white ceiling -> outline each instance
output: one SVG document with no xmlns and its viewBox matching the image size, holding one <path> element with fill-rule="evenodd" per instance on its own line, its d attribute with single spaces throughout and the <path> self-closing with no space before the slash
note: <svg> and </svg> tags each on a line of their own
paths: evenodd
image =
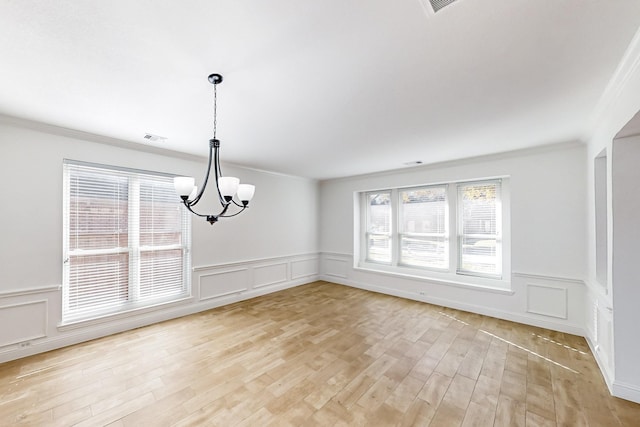
<svg viewBox="0 0 640 427">
<path fill-rule="evenodd" d="M 640 0 L 458 0 L 435 14 L 419 0 L 236 0 L 160 0 L 0 0 L 0 113 L 147 145 L 143 137 L 147 132 L 169 138 L 159 147 L 206 156 L 212 125 L 213 88 L 206 79 L 211 72 L 223 73 L 225 81 L 218 87 L 218 136 L 222 143 L 222 160 L 256 168 L 321 179 L 401 168 L 403 163 L 418 160 L 429 163 L 574 140 L 583 135 L 601 96 L 640 25 Z"/>
</svg>

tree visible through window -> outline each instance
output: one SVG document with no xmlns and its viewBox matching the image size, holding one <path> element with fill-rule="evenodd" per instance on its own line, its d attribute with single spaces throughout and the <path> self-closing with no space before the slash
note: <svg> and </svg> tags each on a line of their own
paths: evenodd
<svg viewBox="0 0 640 427">
<path fill-rule="evenodd" d="M 365 221 L 364 238 L 366 242 L 366 251 L 360 261 L 366 263 L 386 264 L 385 271 L 397 270 L 411 274 L 419 270 L 430 270 L 449 277 L 460 274 L 483 277 L 490 279 L 502 279 L 503 260 L 502 179 L 495 179 L 376 191 L 363 194 Z"/>
</svg>

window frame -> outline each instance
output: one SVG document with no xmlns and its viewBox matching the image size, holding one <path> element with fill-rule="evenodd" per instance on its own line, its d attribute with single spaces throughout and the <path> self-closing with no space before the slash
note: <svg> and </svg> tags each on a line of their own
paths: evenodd
<svg viewBox="0 0 640 427">
<path fill-rule="evenodd" d="M 442 284 L 467 286 L 499 291 L 511 291 L 510 199 L 510 180 L 508 176 L 492 177 L 403 186 L 367 191 L 355 191 L 356 219 L 356 234 L 354 241 L 354 269 L 389 274 L 393 276 L 425 280 Z M 447 186 L 448 254 L 448 266 L 443 269 L 407 265 L 400 262 L 401 241 L 400 208 L 399 194 L 403 191 L 419 188 L 434 187 Z M 501 196 L 497 214 L 500 218 L 500 248 L 498 262 L 501 266 L 501 274 L 497 275 L 469 272 L 459 269 L 460 252 L 458 230 L 461 226 L 459 218 L 458 184 L 475 184 L 484 182 L 499 182 Z M 365 235 L 367 202 L 366 194 L 390 192 L 392 211 L 392 262 L 388 263 L 373 262 L 366 258 L 366 239 Z"/>
<path fill-rule="evenodd" d="M 371 191 L 364 194 L 365 205 L 367 206 L 364 217 L 365 230 L 363 239 L 365 251 L 365 258 L 367 262 L 379 264 L 389 265 L 393 264 L 393 256 L 394 252 L 393 245 L 394 221 L 393 208 L 394 195 L 393 191 L 381 190 L 383 191 Z M 389 207 L 391 211 L 389 221 L 389 232 L 385 233 L 371 231 L 371 225 L 370 196 L 384 194 L 389 194 Z M 372 236 L 379 236 L 388 239 L 390 247 L 390 257 L 389 261 L 383 261 L 374 259 L 371 255 L 371 246 L 370 244 Z"/>
<path fill-rule="evenodd" d="M 503 226 L 502 195 L 502 182 L 498 179 L 488 180 L 466 181 L 456 183 L 457 203 L 457 253 L 457 258 L 456 273 L 462 275 L 491 278 L 492 279 L 502 279 L 503 269 L 503 234 L 502 230 Z M 484 234 L 464 233 L 464 210 L 462 204 L 462 196 L 459 188 L 466 186 L 485 186 L 494 183 L 497 187 L 495 197 L 496 210 L 495 214 L 496 218 L 496 231 L 495 235 L 491 235 L 491 240 L 495 239 L 496 262 L 498 273 L 487 273 L 470 270 L 463 267 L 463 261 L 464 251 L 459 249 L 463 247 L 463 240 L 465 237 L 472 238 L 480 238 L 490 236 L 490 234 Z"/>
<path fill-rule="evenodd" d="M 61 326 L 81 322 L 89 321 L 139 309 L 146 309 L 191 298 L 191 217 L 176 195 L 176 206 L 180 211 L 180 243 L 154 245 L 150 244 L 141 244 L 140 237 L 143 231 L 140 214 L 141 208 L 144 202 L 140 190 L 142 186 L 157 183 L 173 188 L 172 180 L 175 175 L 166 173 L 142 170 L 109 165 L 64 159 L 63 166 L 63 267 Z M 126 246 L 117 246 L 94 249 L 86 249 L 70 248 L 71 190 L 71 178 L 74 173 L 78 174 L 83 169 L 105 178 L 119 176 L 126 178 L 127 184 L 127 213 Z M 70 308 L 71 264 L 73 257 L 110 254 L 127 254 L 128 259 L 127 292 L 126 300 L 121 303 L 109 303 L 99 306 L 74 309 Z M 181 249 L 181 280 L 178 292 L 163 288 L 165 292 L 159 292 L 157 297 L 141 296 L 144 286 L 141 271 L 144 255 L 153 252 L 161 254 Z M 154 199 L 155 205 L 162 202 Z"/>
<path fill-rule="evenodd" d="M 449 212 L 450 208 L 449 201 L 449 184 L 437 184 L 433 185 L 398 188 L 396 198 L 398 206 L 398 228 L 397 232 L 398 258 L 398 265 L 410 268 L 415 268 L 438 271 L 448 271 L 450 263 L 450 223 Z M 437 189 L 439 188 L 444 190 L 445 203 L 443 216 L 444 226 L 444 231 L 441 233 L 420 233 L 405 231 L 403 223 L 405 204 L 400 199 L 402 193 L 410 191 L 416 191 L 426 189 Z M 423 241 L 430 237 L 442 237 L 444 246 L 444 256 L 443 267 L 439 267 L 421 266 L 409 263 L 403 260 L 403 251 L 402 249 L 403 239 L 405 237 Z"/>
</svg>

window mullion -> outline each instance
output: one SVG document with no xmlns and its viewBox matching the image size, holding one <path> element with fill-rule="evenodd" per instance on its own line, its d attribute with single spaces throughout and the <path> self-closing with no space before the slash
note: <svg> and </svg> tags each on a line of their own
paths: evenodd
<svg viewBox="0 0 640 427">
<path fill-rule="evenodd" d="M 502 204 L 502 189 L 500 184 L 496 193 L 496 207 L 496 235 L 495 233 L 496 241 L 496 270 L 502 274 L 503 268 L 503 249 L 502 244 L 503 226 L 502 215 L 503 217 Z"/>
<path fill-rule="evenodd" d="M 129 177 L 128 218 L 129 229 L 128 234 L 129 260 L 129 294 L 130 302 L 134 302 L 139 300 L 140 292 L 139 281 L 140 283 L 140 181 L 137 176 Z"/>
<path fill-rule="evenodd" d="M 399 226 L 400 217 L 399 212 L 399 191 L 396 189 L 391 189 L 391 226 L 390 235 L 392 252 L 391 255 L 391 266 L 397 266 L 399 262 L 399 257 L 401 241 L 399 233 L 400 233 Z"/>
<path fill-rule="evenodd" d="M 447 185 L 447 197 L 448 203 L 447 203 L 449 223 L 448 237 L 449 243 L 449 258 L 448 266 L 450 272 L 455 272 L 457 269 L 459 264 L 461 247 L 460 249 L 459 226 L 459 221 L 457 189 L 455 185 Z"/>
<path fill-rule="evenodd" d="M 360 220 L 361 228 L 364 232 L 360 232 L 360 262 L 365 262 L 368 258 L 368 252 L 369 250 L 367 242 L 368 242 L 368 208 L 369 210 L 367 194 L 365 193 L 360 193 Z"/>
</svg>

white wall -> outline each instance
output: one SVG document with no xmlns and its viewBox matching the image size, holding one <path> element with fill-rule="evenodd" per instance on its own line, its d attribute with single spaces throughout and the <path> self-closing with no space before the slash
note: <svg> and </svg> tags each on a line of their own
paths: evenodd
<svg viewBox="0 0 640 427">
<path fill-rule="evenodd" d="M 639 190 L 640 180 L 640 169 L 638 165 L 640 158 L 640 136 L 636 136 L 614 140 L 612 154 L 613 173 L 612 178 L 613 245 L 612 250 L 613 257 L 612 274 L 614 285 L 612 292 L 613 304 L 613 323 L 615 331 L 615 369 L 617 383 L 640 392 L 640 353 L 637 325 L 638 321 L 638 305 L 640 301 L 640 280 L 638 272 L 638 262 L 640 258 L 640 194 Z"/>
<path fill-rule="evenodd" d="M 533 150 L 364 176 L 325 181 L 321 183 L 320 246 L 323 253 L 323 273 L 328 280 L 517 321 L 583 335 L 584 307 L 585 237 L 585 146 L 575 142 Z M 511 192 L 511 282 L 512 292 L 508 293 L 452 286 L 423 280 L 378 274 L 353 268 L 354 242 L 354 192 L 384 188 L 483 178 L 509 175 Z"/>
<path fill-rule="evenodd" d="M 620 194 L 621 188 L 614 188 L 614 177 L 624 172 L 626 159 L 620 156 L 620 152 L 614 157 L 615 148 L 614 138 L 640 110 L 640 30 L 635 36 L 602 98 L 592 121 L 591 130 L 587 137 L 587 225 L 587 272 L 585 280 L 587 285 L 586 306 L 586 336 L 610 389 L 614 395 L 640 403 L 640 376 L 630 366 L 637 365 L 640 349 L 640 340 L 633 336 L 640 318 L 637 310 L 630 312 L 624 308 L 625 302 L 638 301 L 638 296 L 633 286 L 629 286 L 628 277 L 618 277 L 614 272 L 637 266 L 637 260 L 629 261 L 628 255 L 634 254 L 616 243 L 616 239 L 625 239 L 624 234 L 629 231 L 624 221 L 618 225 L 614 208 L 614 192 Z M 601 286 L 596 278 L 595 187 L 593 161 L 604 149 L 607 153 L 607 216 L 608 220 L 607 259 L 607 286 Z M 628 209 L 623 192 L 623 198 L 618 197 L 619 208 Z M 637 193 L 637 189 L 622 191 L 631 191 L 629 201 L 633 204 L 633 194 Z M 632 150 L 626 155 L 634 155 Z M 637 122 L 634 128 L 638 129 Z"/>
<path fill-rule="evenodd" d="M 205 221 L 193 218 L 192 273 L 193 298 L 187 302 L 125 316 L 115 316 L 104 322 L 60 328 L 62 264 L 62 167 L 64 158 L 193 176 L 200 182 L 205 172 L 206 159 L 176 155 L 158 150 L 154 152 L 131 149 L 129 144 L 0 116 L 0 143 L 1 155 L 0 180 L 3 184 L 3 202 L 0 207 L 0 221 L 3 225 L 0 243 L 0 320 L 0 361 L 7 360 L 243 299 L 314 280 L 319 274 L 318 235 L 318 183 L 312 180 L 252 170 L 235 166 L 223 165 L 223 173 L 240 177 L 241 181 L 255 183 L 257 188 L 255 197 L 248 211 L 233 219 L 223 220 L 212 226 Z"/>
</svg>

